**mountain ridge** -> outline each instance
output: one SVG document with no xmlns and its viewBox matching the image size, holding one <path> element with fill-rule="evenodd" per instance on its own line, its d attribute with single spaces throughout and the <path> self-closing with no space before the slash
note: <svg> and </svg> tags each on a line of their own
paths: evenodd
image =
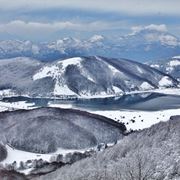
<svg viewBox="0 0 180 180">
<path fill-rule="evenodd" d="M 50 63 L 44 63 L 34 60 L 33 62 L 28 58 L 18 58 L 10 60 L 4 60 L 0 61 L 0 90 L 11 90 L 18 95 L 27 95 L 35 97 L 62 97 L 64 96 L 89 98 L 94 97 L 103 97 L 119 95 L 124 94 L 122 93 L 138 90 L 147 90 L 159 88 L 172 87 L 178 87 L 178 81 L 172 77 L 158 70 L 141 63 L 123 59 L 113 59 L 96 56 L 92 57 L 78 57 L 57 61 Z"/>
<path fill-rule="evenodd" d="M 93 56 L 97 55 L 112 58 L 123 58 L 131 59 L 142 62 L 146 61 L 167 59 L 173 56 L 180 54 L 180 39 L 164 30 L 159 29 L 155 28 L 152 25 L 147 27 L 141 28 L 134 30 L 131 34 L 117 37 L 115 38 L 103 36 L 98 34 L 86 39 L 80 39 L 73 37 L 68 37 L 64 38 L 51 42 L 40 42 L 38 43 L 27 40 L 22 41 L 16 40 L 8 40 L 0 41 L 0 59 L 19 57 L 17 56 L 24 56 L 37 59 L 44 61 L 54 61 L 60 59 L 69 58 L 77 56 Z"/>
</svg>

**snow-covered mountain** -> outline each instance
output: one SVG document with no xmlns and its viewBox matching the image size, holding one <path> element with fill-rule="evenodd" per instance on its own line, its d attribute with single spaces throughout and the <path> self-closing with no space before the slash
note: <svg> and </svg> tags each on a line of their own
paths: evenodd
<svg viewBox="0 0 180 180">
<path fill-rule="evenodd" d="M 174 77 L 180 81 L 180 56 L 175 56 L 170 59 L 165 61 L 164 61 L 153 63 L 151 63 L 151 67 L 155 68 L 168 74 Z"/>
<path fill-rule="evenodd" d="M 94 56 L 92 57 L 79 57 L 62 60 L 50 63 L 44 63 L 27 58 L 19 58 L 4 60 L 0 61 L 0 90 L 6 90 L 6 92 L 14 93 L 20 95 L 55 97 L 84 97 L 88 98 L 95 97 L 104 97 L 118 95 L 127 92 L 137 90 L 146 90 L 158 88 L 173 87 L 177 87 L 178 82 L 170 76 L 146 65 L 136 62 L 124 59 L 113 59 Z"/>
<path fill-rule="evenodd" d="M 133 31 L 133 33 L 123 38 L 121 38 L 119 43 L 121 48 L 124 47 L 124 53 L 122 53 L 121 57 L 125 57 L 130 59 L 134 59 L 139 60 L 137 59 L 149 61 L 147 60 L 161 60 L 169 58 L 179 53 L 180 51 L 180 39 L 171 34 L 166 31 L 167 30 L 158 29 L 152 25 L 153 26 L 148 26 L 143 28 L 139 28 Z"/>
<path fill-rule="evenodd" d="M 80 39 L 69 37 L 59 39 L 53 42 L 41 43 L 35 43 L 28 41 L 8 40 L 0 41 L 0 59 L 12 58 L 20 56 L 24 56 L 37 59 L 46 61 L 50 61 L 57 60 L 61 58 L 66 58 L 78 56 L 95 56 L 95 55 L 107 57 L 122 58 L 133 59 L 142 62 L 142 61 L 166 59 L 176 55 L 176 54 L 180 54 L 180 40 L 176 37 L 166 31 L 156 27 L 155 25 L 151 25 L 146 27 L 136 29 L 130 34 L 125 36 L 117 37 L 107 37 L 100 35 L 95 35 L 87 39 Z"/>
</svg>

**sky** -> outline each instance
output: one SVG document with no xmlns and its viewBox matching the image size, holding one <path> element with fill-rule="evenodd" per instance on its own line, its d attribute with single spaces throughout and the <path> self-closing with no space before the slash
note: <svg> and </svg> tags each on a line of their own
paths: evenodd
<svg viewBox="0 0 180 180">
<path fill-rule="evenodd" d="M 87 38 L 97 34 L 113 37 L 130 34 L 134 29 L 139 28 L 146 27 L 153 24 L 158 26 L 163 27 L 171 33 L 180 38 L 180 0 L 13 0 L 0 0 L 0 40 L 15 39 L 37 41 L 51 41 L 65 37 Z"/>
</svg>

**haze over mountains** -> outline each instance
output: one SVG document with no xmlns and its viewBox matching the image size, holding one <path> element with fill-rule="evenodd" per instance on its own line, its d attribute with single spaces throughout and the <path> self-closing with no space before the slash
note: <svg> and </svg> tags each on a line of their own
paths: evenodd
<svg viewBox="0 0 180 180">
<path fill-rule="evenodd" d="M 119 95 L 129 91 L 142 90 L 147 90 L 159 88 L 172 87 L 177 87 L 179 83 L 176 79 L 147 65 L 124 59 L 113 59 L 100 57 L 94 56 L 96 57 L 79 57 L 62 60 L 50 63 L 44 63 L 27 58 L 19 58 L 3 60 L 0 61 L 0 90 L 9 90 L 13 92 L 17 95 L 27 95 L 35 97 L 41 96 L 42 97 L 64 97 L 68 96 L 81 97 L 104 97 L 112 95 Z"/>
<path fill-rule="evenodd" d="M 11 58 L 22 56 L 38 59 L 44 61 L 50 61 L 57 60 L 61 58 L 66 58 L 80 56 L 100 56 L 118 58 L 124 58 L 131 59 L 142 62 L 153 60 L 158 60 L 167 59 L 173 56 L 180 54 L 180 40 L 175 36 L 167 32 L 167 30 L 160 26 L 158 27 L 154 25 L 150 25 L 142 28 L 138 28 L 134 29 L 132 33 L 128 35 L 114 38 L 110 37 L 106 37 L 101 35 L 95 35 L 88 39 L 81 39 L 70 37 L 63 38 L 53 42 L 34 43 L 30 41 L 26 41 L 10 40 L 0 41 L 0 59 Z"/>
</svg>

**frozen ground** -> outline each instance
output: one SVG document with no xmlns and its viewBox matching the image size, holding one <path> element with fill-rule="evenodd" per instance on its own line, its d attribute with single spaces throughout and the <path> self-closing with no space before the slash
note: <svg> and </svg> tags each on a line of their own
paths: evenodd
<svg viewBox="0 0 180 180">
<path fill-rule="evenodd" d="M 110 111 L 91 111 L 91 113 L 102 115 L 117 121 L 125 123 L 127 130 L 138 130 L 147 128 L 161 121 L 165 121 L 169 120 L 170 117 L 176 115 L 180 115 L 180 109 L 170 109 L 172 110 L 154 111 L 132 111 L 128 110 Z"/>
<path fill-rule="evenodd" d="M 31 109 L 35 108 L 34 105 L 36 104 L 32 103 L 28 103 L 25 101 L 14 102 L 10 103 L 8 102 L 4 102 L 0 101 L 0 112 L 9 110 L 24 109 Z"/>
<path fill-rule="evenodd" d="M 53 157 L 55 157 L 59 155 L 60 154 L 64 156 L 69 153 L 71 153 L 76 152 L 77 150 L 68 150 L 59 148 L 55 153 L 45 154 L 34 153 L 18 150 L 13 148 L 8 145 L 6 145 L 6 147 L 8 154 L 7 158 L 3 161 L 0 164 L 1 165 L 5 166 L 14 163 L 12 162 L 16 162 L 16 168 L 19 168 L 20 166 L 20 162 L 24 162 L 24 163 L 28 161 L 29 160 L 38 160 L 43 159 L 44 161 L 51 162 L 53 161 Z M 25 173 L 26 174 L 27 174 L 33 169 L 29 167 L 29 168 L 21 171 Z M 81 152 L 83 153 L 86 150 L 78 150 L 79 151 L 77 152 Z M 28 165 L 31 166 L 31 164 Z"/>
<path fill-rule="evenodd" d="M 180 88 L 163 88 L 165 89 L 161 88 L 163 89 L 155 89 L 149 90 L 145 91 L 147 90 L 143 91 L 134 91 L 125 93 L 125 94 L 129 94 L 144 93 L 150 92 L 155 93 L 153 92 L 157 93 L 160 93 L 168 95 L 180 95 Z"/>
</svg>

